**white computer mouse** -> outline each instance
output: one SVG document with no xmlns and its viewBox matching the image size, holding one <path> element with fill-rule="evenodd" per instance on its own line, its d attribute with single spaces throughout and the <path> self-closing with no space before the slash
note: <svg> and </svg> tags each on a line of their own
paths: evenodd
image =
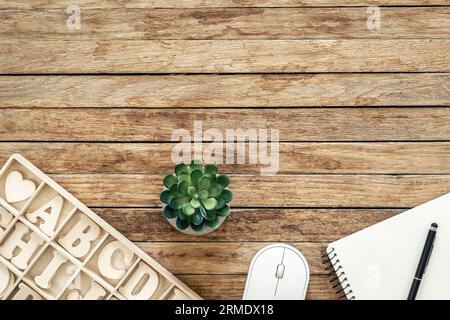
<svg viewBox="0 0 450 320">
<path fill-rule="evenodd" d="M 296 248 L 286 244 L 279 243 L 267 246 L 262 249 L 256 254 L 251 263 L 247 279 L 245 290 L 243 297 L 244 300 L 304 300 L 309 282 L 309 268 L 305 258 Z"/>
</svg>

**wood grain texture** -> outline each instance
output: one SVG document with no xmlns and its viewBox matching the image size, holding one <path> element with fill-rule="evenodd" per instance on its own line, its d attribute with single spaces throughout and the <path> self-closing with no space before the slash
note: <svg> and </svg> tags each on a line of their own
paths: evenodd
<svg viewBox="0 0 450 320">
<path fill-rule="evenodd" d="M 250 265 L 252 259 L 259 250 L 269 244 L 266 242 L 223 242 L 221 243 L 209 242 L 200 243 L 195 241 L 193 242 L 151 242 L 135 243 L 143 250 L 174 274 L 223 274 L 225 270 L 227 274 L 246 274 Z M 322 263 L 321 257 L 324 253 L 327 245 L 326 243 L 289 243 L 302 252 L 308 262 L 311 274 L 322 274 L 324 275 L 328 273 Z"/>
<path fill-rule="evenodd" d="M 223 225 L 213 233 L 200 237 L 190 236 L 179 232 L 170 225 L 163 216 L 160 208 L 98 208 L 94 211 L 133 242 L 170 242 L 177 241 L 200 242 L 284 242 L 331 242 L 344 237 L 400 213 L 404 209 L 270 209 L 233 209 L 231 214 Z M 217 243 L 218 248 L 222 245 Z"/>
<path fill-rule="evenodd" d="M 311 277 L 306 299 L 334 299 L 338 297 L 329 283 L 320 258 L 327 244 L 450 191 L 450 37 L 450 0 L 344 0 L 81 0 L 75 2 L 81 9 L 81 29 L 69 31 L 66 26 L 67 9 L 73 0 L 0 0 L 0 161 L 4 162 L 12 153 L 20 152 L 167 268 L 205 299 L 241 299 L 251 259 L 258 250 L 271 242 L 288 242 L 300 249 L 310 263 Z M 173 229 L 163 217 L 159 198 L 163 176 L 173 170 L 171 137 L 173 130 L 183 128 L 192 132 L 195 120 L 203 121 L 203 129 L 279 129 L 280 135 L 280 175 L 261 177 L 259 165 L 222 165 L 219 170 L 230 175 L 234 196 L 231 216 L 216 232 L 203 237 L 187 236 Z M 380 31 L 367 31 L 368 5 L 381 5 L 382 22 Z"/>
<path fill-rule="evenodd" d="M 450 164 L 448 160 L 450 153 L 450 142 L 419 143 L 409 142 L 377 143 L 280 143 L 279 150 L 279 173 L 285 174 L 314 173 L 424 174 L 450 174 Z M 8 142 L 0 144 L 0 163 L 4 163 L 11 154 L 19 152 L 47 173 L 101 173 L 156 174 L 173 172 L 174 164 L 170 154 L 176 144 L 170 143 L 21 143 Z M 248 174 L 260 174 L 263 165 L 250 164 L 247 160 L 246 164 L 221 164 L 219 169 L 221 173 Z"/>
<path fill-rule="evenodd" d="M 246 279 L 246 275 L 236 275 L 232 274 L 216 275 L 185 275 L 181 274 L 176 276 L 179 278 L 191 288 L 205 299 L 222 300 L 241 300 L 244 291 Z M 307 300 L 333 300 L 338 298 L 340 296 L 335 294 L 335 290 L 329 282 L 329 278 L 324 275 L 311 275 L 306 297 Z"/>
<path fill-rule="evenodd" d="M 396 175 L 392 176 L 382 175 L 280 175 L 270 176 L 238 175 L 230 175 L 234 197 L 232 206 L 237 207 L 378 207 L 402 208 L 415 206 L 449 192 L 450 175 Z M 84 174 L 75 175 L 65 174 L 52 175 L 54 179 L 88 206 L 95 207 L 152 207 L 161 206 L 159 195 L 163 188 L 162 183 L 163 175 L 152 175 Z"/>
<path fill-rule="evenodd" d="M 180 40 L 71 41 L 55 40 L 49 45 L 45 41 L 33 40 L 0 40 L 0 73 L 7 74 L 97 73 L 230 73 L 329 72 L 450 72 L 450 39 L 406 40 L 360 40 Z"/>
<path fill-rule="evenodd" d="M 308 74 L 276 75 L 220 75 L 132 76 L 0 76 L 0 108 L 24 107 L 55 108 L 94 108 L 101 107 L 116 108 L 120 107 L 133 108 L 145 107 L 149 108 L 264 107 L 341 106 L 450 106 L 450 75 L 445 73 L 427 74 L 422 73 L 400 74 Z"/>
<path fill-rule="evenodd" d="M 192 140 L 194 136 L 194 121 L 202 121 L 203 131 L 212 128 L 219 129 L 225 138 L 227 129 L 258 129 L 279 130 L 280 141 L 393 141 L 400 140 L 409 141 L 450 140 L 450 108 L 371 108 L 367 109 L 355 108 L 337 109 L 333 108 L 293 109 L 266 109 L 256 112 L 251 109 L 215 109 L 213 113 L 202 110 L 176 109 L 0 109 L 0 140 L 5 141 L 131 141 L 149 142 L 170 141 L 175 129 L 188 129 Z"/>
<path fill-rule="evenodd" d="M 450 7 L 419 7 L 381 8 L 382 26 L 378 31 L 367 28 L 367 20 L 373 13 L 365 7 L 357 8 L 244 8 L 212 9 L 149 9 L 83 10 L 80 30 L 69 29 L 66 25 L 69 14 L 62 10 L 0 10 L 0 38 L 5 39 L 76 40 L 151 40 L 238 39 L 323 39 L 416 38 L 450 38 Z"/>
<path fill-rule="evenodd" d="M 345 0 L 173 0 L 169 1 L 165 0 L 77 0 L 76 4 L 85 9 L 99 8 L 110 9 L 133 8 L 193 8 L 198 7 L 202 8 L 215 7 L 298 7 L 311 6 L 315 7 L 326 6 L 349 6 L 390 5 L 449 5 L 449 0 Z M 33 2 L 26 0 L 0 0 L 0 9 L 31 9 L 54 8 L 65 9 L 74 3 L 73 0 L 33 0 Z"/>
</svg>

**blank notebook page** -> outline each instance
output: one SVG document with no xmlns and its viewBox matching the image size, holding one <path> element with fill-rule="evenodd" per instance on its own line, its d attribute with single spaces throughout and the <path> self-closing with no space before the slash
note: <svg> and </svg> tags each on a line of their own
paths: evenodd
<svg viewBox="0 0 450 320">
<path fill-rule="evenodd" d="M 345 274 L 341 275 L 340 280 L 347 278 L 343 286 L 350 284 L 346 291 L 352 290 L 352 295 L 357 299 L 393 299 L 406 300 L 420 257 L 430 225 L 434 222 L 438 223 L 438 228 L 433 252 L 418 292 L 417 299 L 450 299 L 450 193 L 381 222 L 363 230 L 332 243 L 327 247 L 327 252 L 334 250 L 332 254 L 336 253 L 336 257 L 332 261 L 337 262 L 334 267 L 338 276 L 343 270 Z M 341 269 L 337 270 L 340 265 Z"/>
</svg>

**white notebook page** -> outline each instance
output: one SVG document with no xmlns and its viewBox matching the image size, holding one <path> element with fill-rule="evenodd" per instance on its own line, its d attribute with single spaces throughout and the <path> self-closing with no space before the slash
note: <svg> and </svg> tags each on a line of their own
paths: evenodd
<svg viewBox="0 0 450 320">
<path fill-rule="evenodd" d="M 345 272 L 341 279 L 345 277 L 356 299 L 393 299 L 406 300 L 424 244 L 431 223 L 436 222 L 438 226 L 434 249 L 417 295 L 417 299 L 450 299 L 450 193 L 400 214 L 330 244 L 327 251 L 334 249 L 340 262 L 334 268 L 341 264 L 342 268 L 338 273 Z"/>
</svg>

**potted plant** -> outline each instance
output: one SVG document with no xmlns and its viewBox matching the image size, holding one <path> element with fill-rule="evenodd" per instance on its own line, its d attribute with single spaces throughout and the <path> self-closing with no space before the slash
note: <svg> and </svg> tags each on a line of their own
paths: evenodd
<svg viewBox="0 0 450 320">
<path fill-rule="evenodd" d="M 165 205 L 163 211 L 164 215 L 171 225 L 182 232 L 193 235 L 203 235 L 211 232 L 217 229 L 224 221 L 230 213 L 230 208 L 229 204 L 232 199 L 232 193 L 228 188 L 230 181 L 226 175 L 217 175 L 218 167 L 214 164 L 210 164 L 203 166 L 201 162 L 193 160 L 189 165 L 182 163 L 175 166 L 175 172 L 166 176 L 163 181 L 164 185 L 164 189 L 160 195 L 160 199 Z"/>
</svg>

